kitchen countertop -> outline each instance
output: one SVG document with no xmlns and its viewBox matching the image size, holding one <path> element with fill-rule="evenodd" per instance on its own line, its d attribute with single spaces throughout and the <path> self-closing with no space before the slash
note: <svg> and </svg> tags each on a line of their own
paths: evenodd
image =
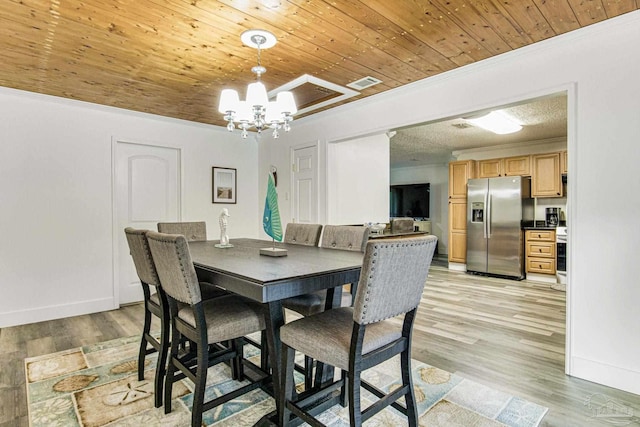
<svg viewBox="0 0 640 427">
<path fill-rule="evenodd" d="M 557 227 L 547 226 L 525 226 L 521 228 L 524 230 L 553 230 L 555 231 Z"/>
</svg>

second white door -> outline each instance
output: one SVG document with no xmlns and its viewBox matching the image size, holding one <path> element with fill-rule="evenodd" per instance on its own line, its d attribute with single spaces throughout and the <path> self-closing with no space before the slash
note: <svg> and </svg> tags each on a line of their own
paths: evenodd
<svg viewBox="0 0 640 427">
<path fill-rule="evenodd" d="M 298 148 L 293 150 L 293 168 L 292 179 L 293 183 L 292 192 L 292 221 L 299 223 L 317 223 L 318 219 L 317 160 L 317 146 L 307 146 L 309 147 Z"/>
</svg>

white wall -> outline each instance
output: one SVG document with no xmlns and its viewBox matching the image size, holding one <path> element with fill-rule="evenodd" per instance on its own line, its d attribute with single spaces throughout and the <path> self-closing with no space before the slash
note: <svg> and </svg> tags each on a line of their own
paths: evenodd
<svg viewBox="0 0 640 427">
<path fill-rule="evenodd" d="M 568 104 L 569 198 L 571 231 L 568 250 L 569 281 L 568 300 L 568 332 L 571 337 L 567 370 L 573 375 L 640 394 L 640 312 L 636 307 L 640 297 L 638 282 L 640 263 L 634 262 L 640 230 L 635 224 L 640 205 L 640 174 L 636 173 L 640 158 L 640 151 L 637 146 L 640 133 L 640 50 L 636 47 L 640 36 L 640 12 L 636 11 L 610 20 L 375 96 L 327 111 L 293 123 L 294 129 L 276 144 L 271 144 L 269 157 L 288 158 L 289 146 L 305 141 L 320 140 L 320 152 L 328 142 L 377 133 L 400 127 L 463 114 L 565 90 L 569 93 Z M 320 198 L 326 204 L 326 189 L 321 189 Z M 326 170 L 326 157 L 321 160 L 321 172 Z"/>
<path fill-rule="evenodd" d="M 381 223 L 389 222 L 389 138 L 385 133 L 346 141 L 328 144 L 328 169 L 327 178 L 328 188 L 327 207 L 328 211 L 327 224 L 338 225 L 363 224 L 368 222 Z M 363 157 L 368 160 L 363 161 Z"/>
<path fill-rule="evenodd" d="M 231 237 L 243 236 L 256 237 L 258 229 L 257 176 L 258 154 L 255 139 L 241 140 L 239 134 L 230 134 L 221 128 L 126 111 L 8 89 L 0 87 L 0 207 L 0 228 L 3 242 L 0 248 L 0 282 L 3 288 L 0 303 L 0 327 L 104 310 L 118 307 L 114 297 L 112 222 L 112 137 L 173 147 L 182 148 L 182 220 L 207 220 L 209 238 L 217 238 L 219 213 L 222 207 L 228 207 L 231 215 L 229 233 Z M 213 205 L 211 198 L 211 166 L 237 167 L 238 204 L 234 205 Z"/>
</svg>

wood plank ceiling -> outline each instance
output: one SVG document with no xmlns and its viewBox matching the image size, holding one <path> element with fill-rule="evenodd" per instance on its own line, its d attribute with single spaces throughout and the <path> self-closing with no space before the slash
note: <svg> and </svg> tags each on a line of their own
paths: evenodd
<svg viewBox="0 0 640 427">
<path fill-rule="evenodd" d="M 242 45 L 239 34 L 248 29 L 262 28 L 273 32 L 279 41 L 276 47 L 263 51 L 262 64 L 268 68 L 263 80 L 269 91 L 305 74 L 343 86 L 368 75 L 380 79 L 382 83 L 364 90 L 348 102 L 388 90 L 635 10 L 640 8 L 640 0 L 291 0 L 5 0 L 0 2 L 0 85 L 30 91 L 199 122 L 225 125 L 217 109 L 219 92 L 225 87 L 237 88 L 243 98 L 246 85 L 255 79 L 250 68 L 256 64 L 256 50 Z"/>
</svg>

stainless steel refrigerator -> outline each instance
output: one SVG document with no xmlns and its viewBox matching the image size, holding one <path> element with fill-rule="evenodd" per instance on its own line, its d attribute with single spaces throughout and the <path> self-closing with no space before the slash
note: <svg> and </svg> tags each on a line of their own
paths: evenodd
<svg viewBox="0 0 640 427">
<path fill-rule="evenodd" d="M 481 273 L 520 279 L 524 278 L 524 249 L 522 225 L 523 221 L 533 221 L 534 213 L 533 199 L 530 198 L 530 179 L 517 176 L 468 180 L 467 188 L 467 271 L 473 273 Z"/>
</svg>

